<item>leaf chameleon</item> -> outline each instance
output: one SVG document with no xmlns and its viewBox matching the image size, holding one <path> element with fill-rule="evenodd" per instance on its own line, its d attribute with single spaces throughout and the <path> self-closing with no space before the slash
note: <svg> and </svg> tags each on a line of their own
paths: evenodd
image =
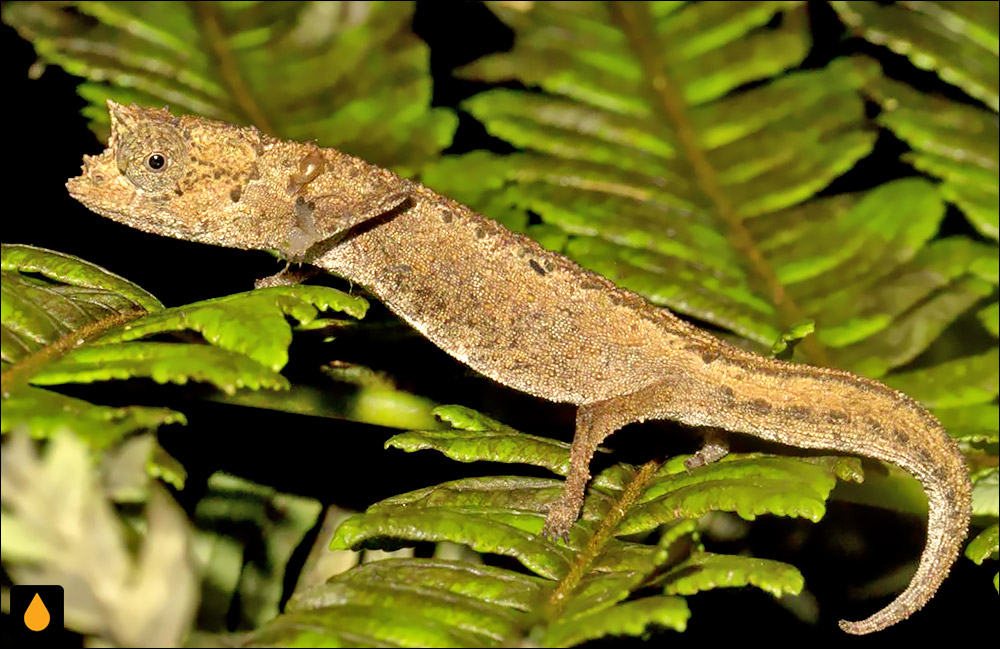
<svg viewBox="0 0 1000 649">
<path fill-rule="evenodd" d="M 954 562 L 970 521 L 971 487 L 961 454 L 939 422 L 913 399 L 880 383 L 839 370 L 777 361 L 740 350 L 690 325 L 663 309 L 451 200 L 391 172 L 330 148 L 269 138 L 255 129 L 108 101 L 112 130 L 109 146 L 101 155 L 85 158 L 82 175 L 67 182 L 70 193 L 95 212 L 138 229 L 162 235 L 235 248 L 273 250 L 290 261 L 308 263 L 361 284 L 444 351 L 496 382 L 544 399 L 578 405 L 570 469 L 564 491 L 548 512 L 543 534 L 563 537 L 579 515 L 593 454 L 604 438 L 630 422 L 661 419 L 743 433 L 801 448 L 826 449 L 871 457 L 898 465 L 920 480 L 929 500 L 927 543 L 910 584 L 893 602 L 864 621 L 840 623 L 843 630 L 857 635 L 880 630 L 909 616 L 931 598 Z"/>
</svg>

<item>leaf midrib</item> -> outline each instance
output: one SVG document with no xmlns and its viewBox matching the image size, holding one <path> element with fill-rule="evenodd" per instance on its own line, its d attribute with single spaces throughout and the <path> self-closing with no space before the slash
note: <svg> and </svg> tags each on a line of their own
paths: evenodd
<svg viewBox="0 0 1000 649">
<path fill-rule="evenodd" d="M 222 83 L 227 87 L 240 110 L 258 129 L 269 135 L 276 135 L 276 131 L 267 116 L 256 102 L 240 69 L 228 39 L 222 28 L 221 13 L 214 2 L 189 2 L 190 11 L 198 18 L 196 22 L 203 35 L 205 43 L 219 65 L 219 73 Z"/>
<path fill-rule="evenodd" d="M 801 309 L 787 293 L 772 267 L 766 260 L 736 212 L 730 199 L 719 181 L 716 171 L 701 148 L 692 122 L 689 118 L 677 84 L 672 81 L 655 45 L 655 39 L 649 28 L 655 22 L 645 3 L 631 2 L 624 3 L 614 2 L 608 4 L 612 19 L 620 26 L 642 67 L 654 110 L 675 127 L 680 152 L 690 161 L 696 185 L 710 201 L 717 215 L 728 230 L 728 239 L 735 250 L 746 260 L 751 279 L 770 299 L 777 309 L 783 330 L 807 319 Z M 829 359 L 825 349 L 813 335 L 802 340 L 801 347 L 814 364 L 829 365 Z"/>
</svg>

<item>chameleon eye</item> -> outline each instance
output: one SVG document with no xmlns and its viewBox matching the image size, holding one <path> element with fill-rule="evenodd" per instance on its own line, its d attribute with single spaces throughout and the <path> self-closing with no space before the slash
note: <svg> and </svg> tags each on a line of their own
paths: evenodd
<svg viewBox="0 0 1000 649">
<path fill-rule="evenodd" d="M 173 124 L 152 122 L 135 125 L 131 130 L 118 133 L 116 158 L 119 170 L 134 186 L 150 194 L 156 194 L 172 191 L 180 177 L 184 174 L 188 156 L 187 143 L 182 134 Z"/>
</svg>

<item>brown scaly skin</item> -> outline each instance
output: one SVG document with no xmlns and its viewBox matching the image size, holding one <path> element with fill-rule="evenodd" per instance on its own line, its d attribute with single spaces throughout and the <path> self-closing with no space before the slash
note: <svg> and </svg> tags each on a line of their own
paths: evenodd
<svg viewBox="0 0 1000 649">
<path fill-rule="evenodd" d="M 825 449 L 875 458 L 903 467 L 922 483 L 929 501 L 927 542 L 911 584 L 889 606 L 861 622 L 840 622 L 845 632 L 861 634 L 877 631 L 907 617 L 931 599 L 958 554 L 970 517 L 971 489 L 959 450 L 935 418 L 914 400 L 875 381 L 838 370 L 787 363 L 754 355 L 722 342 L 630 292 L 449 199 L 380 168 L 332 149 L 272 139 L 251 128 L 109 102 L 113 135 L 105 153 L 85 159 L 83 175 L 68 181 L 69 192 L 95 212 L 144 231 L 235 248 L 273 250 L 294 261 L 307 262 L 366 286 L 390 308 L 446 352 L 499 383 L 545 399 L 579 405 L 569 476 L 562 496 L 551 506 L 543 532 L 550 537 L 565 536 L 580 512 L 591 458 L 603 439 L 628 423 L 660 418 L 747 434 L 801 448 Z"/>
</svg>

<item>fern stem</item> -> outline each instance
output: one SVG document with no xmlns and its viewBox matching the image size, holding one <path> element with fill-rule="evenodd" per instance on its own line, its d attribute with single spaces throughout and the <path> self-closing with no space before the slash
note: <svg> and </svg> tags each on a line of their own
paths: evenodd
<svg viewBox="0 0 1000 649">
<path fill-rule="evenodd" d="M 206 42 L 219 64 L 219 70 L 223 80 L 232 93 L 237 105 L 247 118 L 261 131 L 270 135 L 276 135 L 273 126 L 252 95 L 245 81 L 222 28 L 219 10 L 213 2 L 191 2 L 189 4 L 198 17 L 198 21 L 204 32 Z"/>
<path fill-rule="evenodd" d="M 0 376 L 0 394 L 5 400 L 19 382 L 25 382 L 42 369 L 46 364 L 57 359 L 77 347 L 99 336 L 112 329 L 147 313 L 144 309 L 115 314 L 87 324 L 66 334 L 55 341 L 29 355 L 13 365 Z"/>
<path fill-rule="evenodd" d="M 802 321 L 806 318 L 798 306 L 789 296 L 771 266 L 764 257 L 738 215 L 728 195 L 720 183 L 715 170 L 699 144 L 696 131 L 688 116 L 677 86 L 668 75 L 650 30 L 654 21 L 645 2 L 614 2 L 609 4 L 612 15 L 622 28 L 638 57 L 648 79 L 654 105 L 674 127 L 682 150 L 692 167 L 698 186 L 714 207 L 716 212 L 728 228 L 731 244 L 747 260 L 751 275 L 776 305 L 784 330 Z M 830 365 L 825 349 L 813 335 L 802 340 L 802 347 L 814 364 Z"/>
<path fill-rule="evenodd" d="M 600 522 L 584 549 L 576 555 L 566 575 L 559 583 L 548 600 L 545 607 L 547 619 L 553 620 L 559 617 L 570 595 L 576 589 L 584 575 L 588 572 L 593 561 L 604 548 L 626 514 L 636 502 L 663 462 L 653 460 L 642 466 L 626 487 L 621 496 L 608 513 Z"/>
</svg>

